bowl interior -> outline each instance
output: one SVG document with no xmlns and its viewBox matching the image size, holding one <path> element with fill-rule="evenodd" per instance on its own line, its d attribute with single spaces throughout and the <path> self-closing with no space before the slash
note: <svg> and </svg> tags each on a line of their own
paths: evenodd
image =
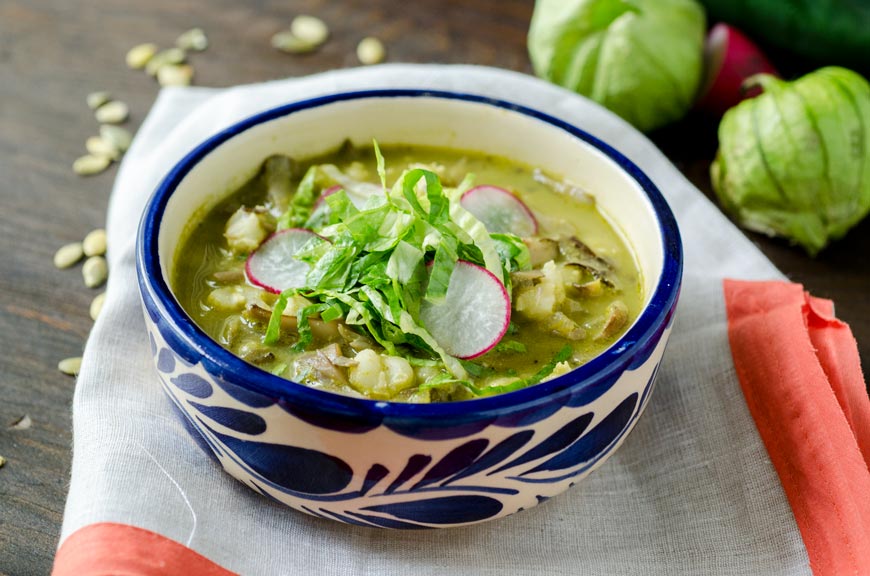
<svg viewBox="0 0 870 576">
<path fill-rule="evenodd" d="M 652 204 L 637 181 L 613 159 L 594 146 L 559 127 L 527 113 L 480 101 L 424 95 L 416 96 L 372 96 L 314 104 L 288 113 L 277 112 L 243 130 L 232 129 L 228 139 L 205 154 L 182 179 L 168 201 L 159 229 L 158 242 L 159 259 L 163 277 L 170 281 L 179 243 L 183 240 L 191 220 L 200 216 L 255 174 L 266 157 L 277 152 L 303 159 L 333 150 L 348 139 L 356 145 L 369 145 L 374 137 L 381 144 L 424 145 L 478 151 L 507 158 L 569 180 L 595 196 L 599 210 L 627 243 L 641 270 L 645 307 L 649 302 L 662 274 L 664 255 L 660 227 Z"/>
</svg>

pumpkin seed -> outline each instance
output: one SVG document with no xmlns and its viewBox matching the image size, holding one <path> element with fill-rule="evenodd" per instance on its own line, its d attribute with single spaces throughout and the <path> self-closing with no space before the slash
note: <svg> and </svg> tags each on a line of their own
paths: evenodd
<svg viewBox="0 0 870 576">
<path fill-rule="evenodd" d="M 1 468 L 6 464 L 7 460 L 6 458 L 1 455 L 0 456 L 0 468 Z"/>
<path fill-rule="evenodd" d="M 152 76 L 156 76 L 160 68 L 167 65 L 175 65 L 184 63 L 186 59 L 186 55 L 185 51 L 177 47 L 173 47 L 159 52 L 149 60 L 145 67 L 146 72 Z"/>
<path fill-rule="evenodd" d="M 324 21 L 316 17 L 308 15 L 299 15 L 294 18 L 290 25 L 289 32 L 294 36 L 300 40 L 316 47 L 322 45 L 327 39 L 329 35 L 329 30 Z"/>
<path fill-rule="evenodd" d="M 105 91 L 96 91 L 98 92 L 93 92 L 87 95 L 86 100 L 88 106 L 91 110 L 95 110 L 108 102 L 111 98 L 110 93 Z"/>
<path fill-rule="evenodd" d="M 63 246 L 55 253 L 53 261 L 55 266 L 60 269 L 68 268 L 77 263 L 84 255 L 82 243 L 78 242 L 74 242 Z"/>
<path fill-rule="evenodd" d="M 106 292 L 102 292 L 93 299 L 90 305 L 89 310 L 89 315 L 95 322 L 100 313 L 104 304 L 106 296 Z"/>
<path fill-rule="evenodd" d="M 190 65 L 185 64 L 181 65 L 165 65 L 158 70 L 157 77 L 158 81 L 161 86 L 187 86 L 191 84 L 194 71 Z"/>
<path fill-rule="evenodd" d="M 88 176 L 97 174 L 102 172 L 108 167 L 111 162 L 110 159 L 104 156 L 99 156 L 88 154 L 75 160 L 72 166 L 74 172 L 81 176 Z"/>
<path fill-rule="evenodd" d="M 98 122 L 102 123 L 117 124 L 125 122 L 129 116 L 129 107 L 123 102 L 118 100 L 114 100 L 102 106 L 95 111 L 95 116 Z"/>
<path fill-rule="evenodd" d="M 275 48 L 284 52 L 294 54 L 301 54 L 310 52 L 316 49 L 317 45 L 306 41 L 299 38 L 288 31 L 283 31 L 275 34 L 271 40 L 271 45 Z"/>
<path fill-rule="evenodd" d="M 21 417 L 17 419 L 8 426 L 8 430 L 26 430 L 32 428 L 32 418 L 26 414 Z"/>
<path fill-rule="evenodd" d="M 80 371 L 82 362 L 82 357 L 71 357 L 61 360 L 58 364 L 58 368 L 62 373 L 73 376 L 77 375 Z"/>
<path fill-rule="evenodd" d="M 365 37 L 358 45 L 356 51 L 358 59 L 362 64 L 367 65 L 377 64 L 383 62 L 386 55 L 386 51 L 382 42 L 378 39 L 374 37 Z"/>
<path fill-rule="evenodd" d="M 113 161 L 117 161 L 120 157 L 120 150 L 99 136 L 92 136 L 87 139 L 86 144 L 86 148 L 91 155 L 98 156 L 104 156 Z"/>
<path fill-rule="evenodd" d="M 158 46 L 152 43 L 143 43 L 131 48 L 126 55 L 126 63 L 129 68 L 134 69 L 140 69 L 144 68 L 157 52 Z"/>
<path fill-rule="evenodd" d="M 95 288 L 101 285 L 106 281 L 108 273 L 107 264 L 105 258 L 101 256 L 92 256 L 85 261 L 82 268 L 82 274 L 85 285 L 89 288 Z"/>
<path fill-rule="evenodd" d="M 86 235 L 82 243 L 83 251 L 84 255 L 89 257 L 94 256 L 102 256 L 106 251 L 107 244 L 106 231 L 103 229 L 95 229 Z"/>
<path fill-rule="evenodd" d="M 176 46 L 182 50 L 197 51 L 204 51 L 208 46 L 208 40 L 204 32 L 201 28 L 193 28 L 181 34 L 176 41 Z"/>
<path fill-rule="evenodd" d="M 100 137 L 105 141 L 123 153 L 128 149 L 132 141 L 132 136 L 129 131 L 122 127 L 106 124 L 100 126 Z"/>
</svg>

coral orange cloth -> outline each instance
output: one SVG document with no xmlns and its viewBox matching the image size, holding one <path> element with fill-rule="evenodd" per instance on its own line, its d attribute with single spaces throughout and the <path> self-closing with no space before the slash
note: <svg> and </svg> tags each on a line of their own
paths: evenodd
<svg viewBox="0 0 870 576">
<path fill-rule="evenodd" d="M 151 531 L 125 524 L 104 522 L 90 525 L 77 531 L 64 542 L 56 556 L 52 576 L 97 576 L 101 575 L 148 576 L 182 575 L 189 576 L 237 576 L 182 544 Z"/>
<path fill-rule="evenodd" d="M 724 288 L 732 356 L 746 401 L 785 491 L 803 539 L 815 576 L 832 576 L 870 574 L 870 450 L 870 406 L 860 366 L 856 344 L 847 325 L 834 318 L 832 302 L 811 297 L 800 285 L 783 282 L 753 282 L 725 280 Z"/>
</svg>

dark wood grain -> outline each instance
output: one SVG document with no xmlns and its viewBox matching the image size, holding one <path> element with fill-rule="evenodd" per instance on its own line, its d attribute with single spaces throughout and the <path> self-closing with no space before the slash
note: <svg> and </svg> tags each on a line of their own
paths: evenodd
<svg viewBox="0 0 870 576">
<path fill-rule="evenodd" d="M 148 76 L 127 70 L 123 56 L 132 45 L 150 40 L 166 47 L 187 27 L 202 26 L 210 36 L 211 48 L 192 57 L 198 85 L 223 86 L 301 75 L 355 65 L 354 48 L 361 37 L 374 34 L 386 42 L 389 61 L 483 64 L 530 72 L 524 40 L 532 7 L 532 0 L 426 0 L 400 3 L 393 0 L 294 1 L 280 0 L 191 2 L 108 0 L 4 0 L 0 5 L 0 265 L 0 450 L 9 461 L 0 471 L 0 573 L 15 575 L 48 574 L 59 533 L 71 459 L 70 409 L 75 381 L 55 370 L 58 359 L 80 354 L 91 324 L 87 309 L 96 292 L 83 287 L 78 268 L 59 272 L 51 264 L 54 250 L 103 224 L 115 168 L 95 178 L 79 179 L 70 170 L 71 161 L 83 153 L 84 140 L 98 127 L 83 101 L 87 92 L 107 89 L 131 105 L 131 128 L 137 127 L 153 102 L 158 87 Z M 803 282 L 813 293 L 835 299 L 839 315 L 854 327 L 865 367 L 870 361 L 870 265 L 870 222 L 866 222 L 814 261 L 781 242 L 751 237 L 792 280 Z M 710 194 L 707 170 L 715 148 L 715 131 L 703 122 L 690 118 L 652 137 L 699 188 Z M 327 20 L 333 38 L 316 54 L 293 58 L 269 47 L 270 35 L 286 26 L 296 13 L 313 13 Z M 7 426 L 25 413 L 34 419 L 30 430 L 7 430 Z"/>
</svg>

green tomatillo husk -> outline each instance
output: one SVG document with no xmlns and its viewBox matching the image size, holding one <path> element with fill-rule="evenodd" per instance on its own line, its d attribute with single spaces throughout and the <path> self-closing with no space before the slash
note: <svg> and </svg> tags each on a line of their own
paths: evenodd
<svg viewBox="0 0 870 576">
<path fill-rule="evenodd" d="M 838 67 L 826 67 L 789 82 L 764 74 L 748 79 L 762 87 L 763 93 L 736 106 L 726 113 L 719 126 L 719 150 L 711 168 L 712 184 L 723 206 L 745 228 L 774 236 L 783 236 L 800 245 L 811 255 L 815 255 L 831 241 L 841 237 L 870 211 L 870 84 L 857 73 Z"/>
<path fill-rule="evenodd" d="M 536 75 L 593 99 L 643 131 L 649 131 L 681 118 L 692 106 L 701 79 L 705 21 L 704 10 L 695 0 L 537 0 L 528 36 L 528 48 Z"/>
</svg>

